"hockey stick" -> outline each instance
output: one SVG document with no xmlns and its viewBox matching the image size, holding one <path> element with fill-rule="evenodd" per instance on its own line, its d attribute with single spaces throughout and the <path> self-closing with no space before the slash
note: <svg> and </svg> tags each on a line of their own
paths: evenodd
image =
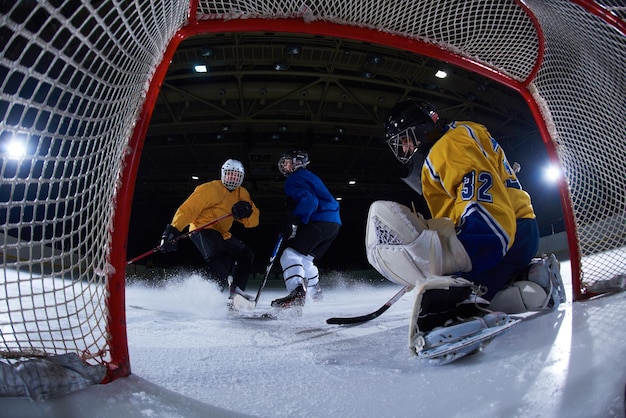
<svg viewBox="0 0 626 418">
<path fill-rule="evenodd" d="M 164 245 L 172 242 L 176 242 L 187 237 L 196 233 L 228 217 L 232 216 L 232 213 L 228 213 L 216 219 L 205 224 L 200 227 L 182 234 L 168 242 L 158 246 L 128 261 L 127 260 L 127 265 L 132 264 L 139 260 L 160 250 Z"/>
<path fill-rule="evenodd" d="M 254 300 L 249 300 L 242 296 L 238 294 L 234 296 L 233 301 L 233 305 L 239 310 L 247 310 L 247 311 L 255 309 L 261 294 L 266 284 L 275 259 L 279 251 L 283 241 L 283 235 L 279 233 L 279 237 L 277 241 L 271 256 L 270 257 L 268 266 L 267 266 L 263 280 L 257 292 L 256 296 Z"/>
<path fill-rule="evenodd" d="M 363 315 L 354 317 L 335 317 L 327 319 L 326 322 L 328 324 L 334 324 L 338 325 L 349 324 L 355 324 L 365 322 L 376 318 L 382 314 L 387 310 L 405 294 L 411 291 L 415 287 L 410 285 L 406 285 L 401 289 L 390 299 L 383 305 L 377 310 L 368 314 Z"/>
</svg>

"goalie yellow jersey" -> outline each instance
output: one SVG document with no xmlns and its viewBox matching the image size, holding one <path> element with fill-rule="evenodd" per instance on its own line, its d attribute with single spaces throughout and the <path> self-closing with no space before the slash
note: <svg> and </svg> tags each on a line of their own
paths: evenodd
<svg viewBox="0 0 626 418">
<path fill-rule="evenodd" d="M 480 262 L 481 270 L 498 262 L 506 253 L 513 243 L 516 231 L 516 219 L 535 217 L 530 197 L 522 188 L 502 149 L 483 125 L 474 122 L 458 121 L 448 125 L 448 130 L 435 144 L 429 152 L 422 168 L 422 182 L 423 194 L 433 218 L 446 217 L 452 219 L 457 229 L 457 235 L 470 255 L 474 270 Z"/>
</svg>

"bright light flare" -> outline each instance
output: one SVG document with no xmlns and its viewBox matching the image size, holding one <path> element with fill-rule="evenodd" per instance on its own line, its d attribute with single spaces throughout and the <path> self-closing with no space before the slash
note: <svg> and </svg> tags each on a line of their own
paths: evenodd
<svg viewBox="0 0 626 418">
<path fill-rule="evenodd" d="M 544 170 L 544 178 L 547 182 L 554 183 L 558 182 L 560 179 L 562 175 L 560 168 L 554 165 L 548 165 Z"/>
<path fill-rule="evenodd" d="M 25 156 L 26 154 L 26 148 L 25 144 L 21 141 L 17 140 L 13 140 L 11 141 L 10 141 L 6 148 L 7 154 L 8 154 L 10 158 L 21 158 Z"/>
</svg>

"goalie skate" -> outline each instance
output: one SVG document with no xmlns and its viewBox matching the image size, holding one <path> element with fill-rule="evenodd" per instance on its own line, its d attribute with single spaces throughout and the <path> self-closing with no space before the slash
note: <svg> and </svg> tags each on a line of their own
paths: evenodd
<svg viewBox="0 0 626 418">
<path fill-rule="evenodd" d="M 427 360 L 430 364 L 439 365 L 447 364 L 473 353 L 480 351 L 496 337 L 522 320 L 514 319 L 501 312 L 494 312 L 481 317 L 470 319 L 454 325 L 437 328 L 418 338 L 415 345 L 424 347 L 417 354 L 420 359 Z"/>
</svg>

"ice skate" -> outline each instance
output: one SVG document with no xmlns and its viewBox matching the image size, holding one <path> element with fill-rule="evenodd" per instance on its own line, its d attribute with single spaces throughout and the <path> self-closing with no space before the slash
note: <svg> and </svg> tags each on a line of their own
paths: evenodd
<svg viewBox="0 0 626 418">
<path fill-rule="evenodd" d="M 232 301 L 235 296 L 235 295 L 239 295 L 249 301 L 254 301 L 255 297 L 246 293 L 243 291 L 237 286 L 231 285 L 230 288 L 229 301 L 233 302 Z"/>
<path fill-rule="evenodd" d="M 489 302 L 479 296 L 481 288 L 462 278 L 450 276 L 434 276 L 422 285 L 417 293 L 409 333 L 409 346 L 412 352 L 420 358 L 436 365 L 446 364 L 481 350 L 495 337 L 520 321 L 509 318 L 507 314 L 500 312 L 493 312 L 488 309 Z"/>
<path fill-rule="evenodd" d="M 306 297 L 306 292 L 305 288 L 301 285 L 299 285 L 285 297 L 273 300 L 271 303 L 272 307 L 282 308 L 301 307 L 305 305 Z"/>
<path fill-rule="evenodd" d="M 318 302 L 322 300 L 323 300 L 324 296 L 322 289 L 319 283 L 319 281 L 316 285 L 307 287 L 307 293 L 312 296 L 311 297 L 312 300 Z"/>
</svg>

